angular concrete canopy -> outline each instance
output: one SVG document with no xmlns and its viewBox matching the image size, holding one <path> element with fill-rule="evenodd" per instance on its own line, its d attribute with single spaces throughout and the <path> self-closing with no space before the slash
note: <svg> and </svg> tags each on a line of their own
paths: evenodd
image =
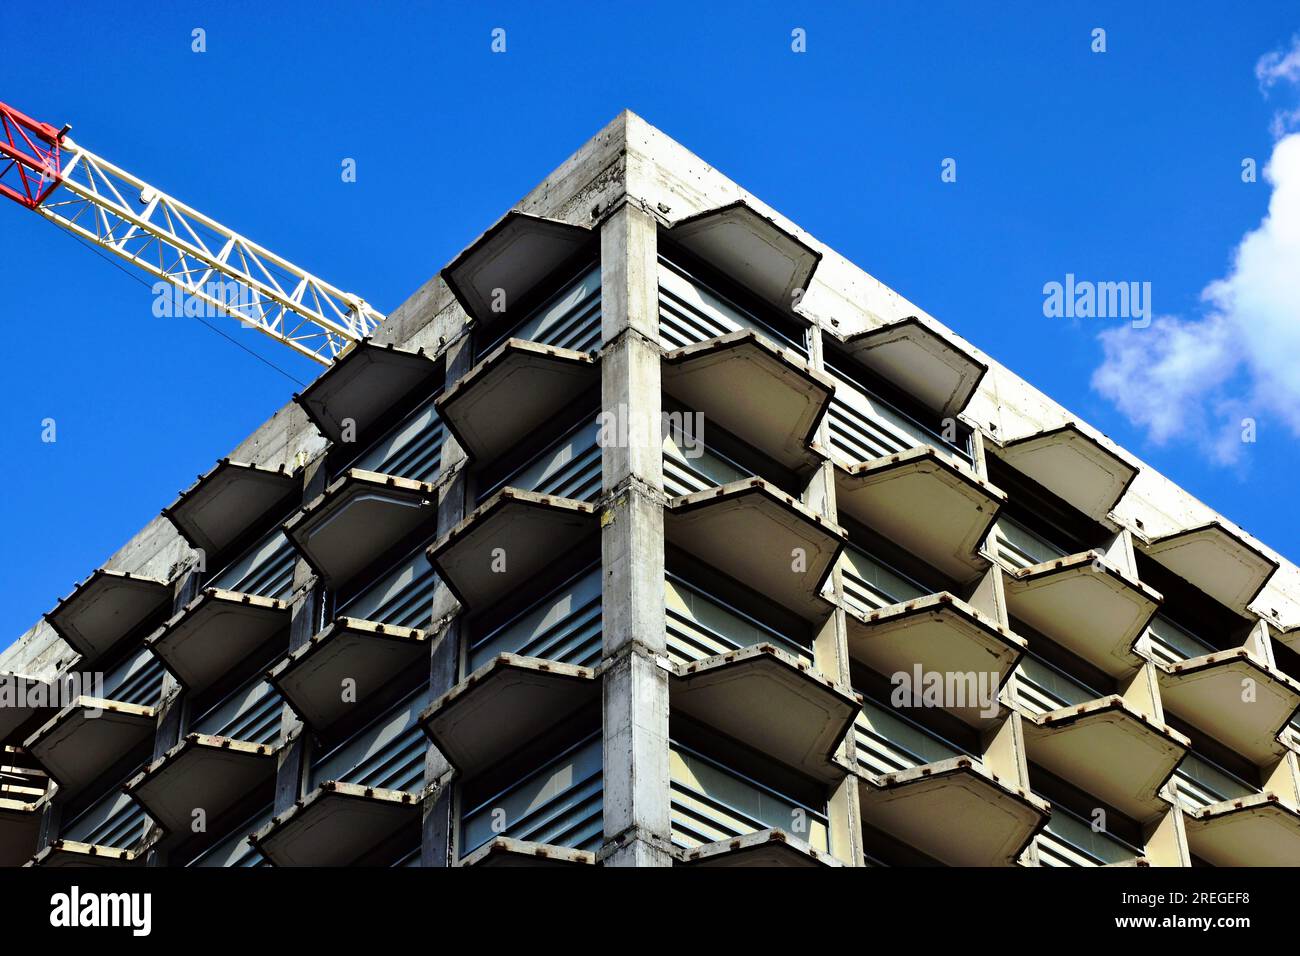
<svg viewBox="0 0 1300 956">
<path fill-rule="evenodd" d="M 672 240 L 746 289 L 787 314 L 792 314 L 800 290 L 806 291 L 821 256 L 820 252 L 758 212 L 745 201 L 742 200 L 677 221 L 667 232 Z"/>
<path fill-rule="evenodd" d="M 1294 867 L 1300 859 L 1300 810 L 1284 802 L 1274 794 L 1266 792 L 1216 803 L 1195 811 L 1187 811 L 1184 821 L 1190 852 L 1218 867 L 1252 866 Z"/>
<path fill-rule="evenodd" d="M 1155 613 L 1162 598 L 1156 591 L 1105 563 L 1098 551 L 1077 554 L 1025 568 L 1004 577 L 1008 612 L 1112 676 L 1123 676 L 1137 669 L 1145 660 L 1133 649 Z"/>
<path fill-rule="evenodd" d="M 1277 562 L 1268 557 L 1238 534 L 1217 522 L 1204 525 L 1157 538 L 1147 543 L 1138 542 L 1138 548 L 1167 569 L 1222 604 L 1243 615 L 1278 566 Z"/>
<path fill-rule="evenodd" d="M 125 785 L 128 794 L 169 833 L 188 833 L 192 827 L 195 809 L 202 808 L 210 821 L 215 822 L 257 788 L 269 785 L 275 777 L 277 760 L 274 747 L 192 732 L 162 757 L 152 762 Z"/>
<path fill-rule="evenodd" d="M 137 746 L 152 738 L 155 730 L 155 708 L 82 696 L 69 704 L 27 740 L 25 747 L 59 784 L 69 798 L 95 780 Z"/>
<path fill-rule="evenodd" d="M 795 473 L 805 473 L 823 458 L 810 447 L 816 429 L 829 404 L 835 386 L 832 380 L 752 330 L 743 329 L 665 353 L 662 369 L 663 390 L 705 417 L 706 441 L 708 423 L 715 423 Z"/>
<path fill-rule="evenodd" d="M 287 812 L 278 816 L 252 836 L 251 841 L 261 854 L 275 866 L 352 866 L 376 848 L 396 840 L 409 830 L 412 843 L 419 840 L 420 796 L 410 793 L 326 780 Z"/>
<path fill-rule="evenodd" d="M 510 312 L 513 304 L 528 301 L 530 292 L 559 269 L 577 257 L 595 239 L 591 229 L 513 211 L 502 218 L 442 270 L 444 280 L 466 313 L 473 319 L 484 324 L 521 317 Z M 494 310 L 493 305 L 504 300 L 504 311 Z"/>
<path fill-rule="evenodd" d="M 122 572 L 99 569 L 76 587 L 69 596 L 60 600 L 54 609 L 46 614 L 45 618 L 58 635 L 90 663 L 110 651 L 118 642 L 146 620 L 170 607 L 173 589 L 170 583 Z"/>
<path fill-rule="evenodd" d="M 267 677 L 304 721 L 318 731 L 328 727 L 379 690 L 389 685 L 409 670 L 425 664 L 429 652 L 426 631 L 344 617 L 340 617 L 277 663 Z M 345 680 L 355 680 L 356 702 L 345 701 L 341 692 Z"/>
<path fill-rule="evenodd" d="M 779 829 L 769 828 L 688 849 L 676 849 L 681 865 L 704 867 L 837 867 L 842 865 L 840 861 Z"/>
<path fill-rule="evenodd" d="M 202 550 L 210 559 L 215 557 L 257 525 L 269 514 L 285 507 L 301 486 L 300 477 L 281 468 L 274 470 L 225 458 L 161 512 L 192 547 Z"/>
<path fill-rule="evenodd" d="M 1191 744 L 1186 737 L 1138 712 L 1116 694 L 1100 699 L 1039 715 L 1023 722 L 1028 759 L 1141 823 L 1163 812 L 1169 805 L 1157 795 Z"/>
<path fill-rule="evenodd" d="M 670 685 L 670 706 L 674 712 L 684 714 L 822 782 L 830 783 L 842 778 L 848 769 L 834 760 L 835 751 L 851 728 L 861 704 L 854 695 L 811 670 L 809 665 L 768 644 L 761 644 L 678 665 Z"/>
<path fill-rule="evenodd" d="M 600 685 L 594 669 L 502 653 L 431 703 L 421 716 L 421 724 L 427 735 L 462 777 L 472 777 L 498 763 L 531 737 L 557 725 L 600 696 Z"/>
<path fill-rule="evenodd" d="M 129 866 L 143 865 L 147 850 L 125 850 L 111 847 L 64 840 L 56 840 L 32 857 L 28 865 L 36 867 L 67 868 Z"/>
<path fill-rule="evenodd" d="M 522 841 L 507 837 L 496 837 L 460 860 L 456 865 L 463 867 L 567 867 L 596 864 L 595 853 L 531 841 Z"/>
<path fill-rule="evenodd" d="M 427 552 L 429 560 L 462 606 L 480 608 L 490 605 L 551 565 L 564 554 L 599 532 L 594 505 L 510 488 L 503 488 L 433 545 Z"/>
<path fill-rule="evenodd" d="M 1270 762 L 1285 749 L 1276 738 L 1300 706 L 1300 683 L 1261 662 L 1243 647 L 1193 658 L 1173 664 L 1156 663 L 1163 708 L 1258 765 Z M 1253 692 L 1253 699 L 1243 701 L 1247 687 Z"/>
<path fill-rule="evenodd" d="M 423 528 L 432 528 L 436 519 L 436 487 L 430 484 L 351 468 L 330 484 L 323 493 L 288 521 L 284 526 L 292 544 L 330 587 L 337 589 L 394 547 Z"/>
<path fill-rule="evenodd" d="M 342 443 L 350 421 L 356 437 L 367 436 L 374 425 L 407 396 L 423 391 L 432 391 L 441 381 L 441 363 L 425 354 L 423 349 L 412 351 L 364 340 L 354 345 L 336 362 L 294 399 L 323 436 L 335 444 Z"/>
<path fill-rule="evenodd" d="M 886 832 L 931 857 L 950 866 L 1011 866 L 1050 817 L 1050 804 L 1030 792 L 1001 782 L 970 757 L 959 756 L 860 783 L 859 796 L 864 821 Z"/>
<path fill-rule="evenodd" d="M 919 401 L 930 411 L 941 417 L 954 417 L 965 408 L 987 370 L 986 366 L 956 344 L 929 327 L 913 316 L 888 323 L 878 328 L 847 336 L 837 336 L 844 350 L 859 362 Z"/>
<path fill-rule="evenodd" d="M 1119 501 L 1139 470 L 1084 433 L 1073 422 L 1005 442 L 996 453 L 1000 459 L 1095 521 L 1103 521 Z"/>
<path fill-rule="evenodd" d="M 439 415 L 460 446 L 478 463 L 490 463 L 537 431 L 581 395 L 599 384 L 601 370 L 593 357 L 588 353 L 510 338 L 496 348 L 436 401 Z"/>
<path fill-rule="evenodd" d="M 972 470 L 925 445 L 891 456 L 835 470 L 837 508 L 929 564 L 954 581 L 965 582 L 987 568 L 989 561 L 979 549 L 1007 496 L 1003 492 L 977 476 Z"/>
<path fill-rule="evenodd" d="M 0 798 L 0 866 L 19 866 L 31 859 L 35 852 L 45 806 L 37 803 Z"/>
<path fill-rule="evenodd" d="M 665 539 L 711 566 L 809 620 L 821 620 L 833 609 L 819 594 L 842 549 L 846 537 L 842 529 L 758 477 L 671 499 L 665 518 Z"/>
<path fill-rule="evenodd" d="M 864 614 L 845 608 L 849 655 L 886 677 L 898 673 L 914 675 L 918 666 L 923 674 L 974 675 L 988 674 L 984 689 L 1000 689 L 1028 646 L 1025 640 L 946 591 Z M 978 700 L 969 700 L 972 690 L 964 684 L 961 689 L 964 705 L 944 708 L 975 728 L 984 728 L 997 719 L 997 714 L 983 713 Z M 979 686 L 974 689 L 977 699 Z"/>
<path fill-rule="evenodd" d="M 54 714 L 54 707 L 29 706 L 29 702 L 42 699 L 50 701 L 55 687 L 49 682 L 17 674 L 0 673 L 0 743 L 44 716 L 46 720 Z M 0 756 L 0 765 L 5 762 Z"/>
<path fill-rule="evenodd" d="M 290 624 L 290 609 L 286 601 L 209 587 L 144 642 L 180 682 L 193 693 L 205 690 Z"/>
</svg>

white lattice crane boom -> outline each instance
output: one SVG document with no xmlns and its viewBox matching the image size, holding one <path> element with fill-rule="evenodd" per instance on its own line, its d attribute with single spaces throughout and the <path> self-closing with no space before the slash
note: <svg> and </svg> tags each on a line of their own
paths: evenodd
<svg viewBox="0 0 1300 956">
<path fill-rule="evenodd" d="M 0 193 L 101 249 L 106 250 L 218 312 L 226 314 L 322 364 L 330 364 L 350 343 L 369 336 L 384 318 L 359 297 L 343 291 L 74 143 L 67 135 L 71 127 L 56 130 L 0 102 Z"/>
</svg>

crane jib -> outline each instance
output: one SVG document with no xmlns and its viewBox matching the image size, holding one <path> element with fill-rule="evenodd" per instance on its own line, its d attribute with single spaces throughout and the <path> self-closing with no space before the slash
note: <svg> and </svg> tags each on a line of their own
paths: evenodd
<svg viewBox="0 0 1300 956">
<path fill-rule="evenodd" d="M 35 209 L 61 182 L 61 140 L 64 133 L 47 124 L 35 120 L 1 102 L 0 105 L 0 193 L 26 207 Z"/>
<path fill-rule="evenodd" d="M 385 318 L 358 296 L 343 291 L 71 141 L 68 125 L 59 130 L 0 102 L 0 194 L 37 213 L 93 247 L 130 264 L 154 279 L 155 306 L 183 315 L 212 313 L 227 316 L 321 364 L 329 365 L 355 342 L 370 336 Z"/>
</svg>

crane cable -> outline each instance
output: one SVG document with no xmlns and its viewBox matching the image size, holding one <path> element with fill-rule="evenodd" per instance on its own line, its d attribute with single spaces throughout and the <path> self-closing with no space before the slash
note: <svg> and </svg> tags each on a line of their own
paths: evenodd
<svg viewBox="0 0 1300 956">
<path fill-rule="evenodd" d="M 224 338 L 251 356 L 270 367 L 298 385 L 305 388 L 307 383 L 303 382 L 268 359 L 250 349 L 207 321 L 201 316 L 193 316 L 203 325 Z M 59 232 L 71 238 L 99 256 L 124 274 L 152 290 L 152 286 L 144 279 L 134 272 L 129 270 L 94 246 L 75 234 L 60 227 Z"/>
</svg>

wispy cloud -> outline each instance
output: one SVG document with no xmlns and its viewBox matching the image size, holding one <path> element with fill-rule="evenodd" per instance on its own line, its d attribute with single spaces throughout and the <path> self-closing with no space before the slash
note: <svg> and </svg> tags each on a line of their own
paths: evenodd
<svg viewBox="0 0 1300 956">
<path fill-rule="evenodd" d="M 1290 49 L 1269 52 L 1258 60 L 1254 70 L 1262 91 L 1266 92 L 1279 82 L 1294 83 L 1300 82 L 1300 33 L 1292 38 Z"/>
<path fill-rule="evenodd" d="M 1256 63 L 1255 72 L 1261 92 L 1268 96 L 1276 85 L 1281 84 L 1287 92 L 1293 93 L 1300 84 L 1300 33 L 1292 37 L 1290 49 L 1271 51 L 1260 58 Z M 1271 134 L 1278 139 L 1300 128 L 1300 105 L 1293 105 L 1289 107 L 1280 107 L 1275 110 L 1270 126 Z"/>
<path fill-rule="evenodd" d="M 1272 188 L 1267 216 L 1236 247 L 1230 272 L 1203 289 L 1204 312 L 1199 318 L 1159 317 L 1147 328 L 1117 327 L 1099 334 L 1105 358 L 1093 374 L 1092 386 L 1159 445 L 1178 439 L 1192 441 L 1217 464 L 1239 462 L 1252 421 L 1262 430 L 1266 422 L 1278 422 L 1300 438 L 1300 133 L 1290 133 L 1277 141 L 1263 175 Z M 1255 72 L 1265 91 L 1280 82 L 1300 86 L 1300 41 L 1297 37 L 1289 50 L 1272 52 L 1259 60 Z M 1300 109 L 1284 115 L 1300 119 Z"/>
</svg>

